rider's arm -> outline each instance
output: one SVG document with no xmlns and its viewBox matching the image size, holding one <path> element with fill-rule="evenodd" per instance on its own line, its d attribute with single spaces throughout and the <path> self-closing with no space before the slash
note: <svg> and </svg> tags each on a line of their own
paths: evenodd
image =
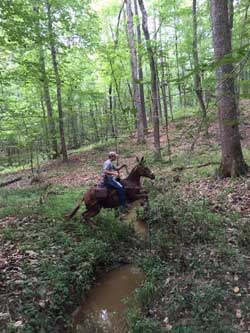
<svg viewBox="0 0 250 333">
<path fill-rule="evenodd" d="M 128 165 L 124 164 L 118 167 L 116 167 L 116 170 L 119 171 L 123 168 L 128 167 L 126 166 Z"/>
<path fill-rule="evenodd" d="M 110 175 L 117 176 L 118 172 L 115 170 L 106 170 L 108 169 L 104 170 L 105 175 Z"/>
</svg>

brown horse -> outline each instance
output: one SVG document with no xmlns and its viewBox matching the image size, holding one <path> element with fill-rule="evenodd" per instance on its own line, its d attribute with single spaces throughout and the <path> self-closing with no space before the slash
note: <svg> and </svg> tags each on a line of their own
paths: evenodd
<svg viewBox="0 0 250 333">
<path fill-rule="evenodd" d="M 116 208 L 120 206 L 118 195 L 116 190 L 114 189 L 109 190 L 106 198 L 96 198 L 96 187 L 92 187 L 86 192 L 81 201 L 75 208 L 72 212 L 67 218 L 72 218 L 77 212 L 81 205 L 82 201 L 84 201 L 86 207 L 86 211 L 82 215 L 83 219 L 87 222 L 89 218 L 93 217 L 99 213 L 102 208 Z M 141 177 L 147 177 L 145 178 L 155 179 L 155 176 L 148 167 L 145 166 L 144 161 L 144 157 L 142 157 L 140 161 L 137 157 L 137 164 L 131 171 L 127 178 L 120 180 L 125 189 L 126 197 L 127 202 L 133 202 L 137 200 L 142 199 L 147 200 L 148 198 L 146 191 L 142 189 L 141 184 Z"/>
</svg>

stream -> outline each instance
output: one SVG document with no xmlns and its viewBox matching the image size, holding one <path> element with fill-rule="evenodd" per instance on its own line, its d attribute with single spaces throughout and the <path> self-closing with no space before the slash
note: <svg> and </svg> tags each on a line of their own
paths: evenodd
<svg viewBox="0 0 250 333">
<path fill-rule="evenodd" d="M 125 312 L 127 307 L 124 300 L 133 294 L 134 290 L 142 284 L 144 280 L 144 275 L 142 271 L 132 264 L 126 264 L 106 273 L 99 279 L 97 283 L 90 291 L 85 301 L 76 310 L 73 314 L 73 333 L 127 333 Z M 135 231 L 139 233 L 144 238 L 146 238 L 148 233 L 148 226 L 142 221 L 137 221 L 136 207 L 133 207 L 127 215 L 126 220 L 133 224 Z"/>
<path fill-rule="evenodd" d="M 123 333 L 127 332 L 126 327 L 126 322 L 124 316 L 124 311 L 126 310 L 126 306 L 124 302 L 124 299 L 130 296 L 136 287 L 140 286 L 144 278 L 144 274 L 137 268 L 132 265 L 124 265 L 105 274 L 103 276 L 90 292 L 84 304 L 77 309 L 73 316 L 75 325 L 74 333 L 93 333 L 112 332 Z"/>
</svg>

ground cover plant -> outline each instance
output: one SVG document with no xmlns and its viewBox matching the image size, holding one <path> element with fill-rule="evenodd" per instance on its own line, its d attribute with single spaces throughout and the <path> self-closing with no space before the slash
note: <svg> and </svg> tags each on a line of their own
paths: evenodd
<svg viewBox="0 0 250 333">
<path fill-rule="evenodd" d="M 98 231 L 94 231 L 77 220 L 71 222 L 64 219 L 64 215 L 71 209 L 82 190 L 69 188 L 55 187 L 46 202 L 40 203 L 40 198 L 45 189 L 37 188 L 32 190 L 6 190 L 1 193 L 5 199 L 1 211 L 1 316 L 5 313 L 5 317 L 1 317 L 1 331 L 46 332 L 64 331 L 69 329 L 71 314 L 80 300 L 83 294 L 87 292 L 100 272 L 123 261 L 130 253 L 131 244 L 135 241 L 131 227 L 125 224 L 119 223 L 112 212 L 105 212 L 99 219 L 100 226 Z M 8 204 L 9 211 L 4 207 Z M 21 202 L 16 198 L 22 198 Z M 11 210 L 12 216 L 8 215 Z"/>
<path fill-rule="evenodd" d="M 244 332 L 249 327 L 248 308 L 249 227 L 247 192 L 248 178 L 219 180 L 215 177 L 214 165 L 206 165 L 208 161 L 217 161 L 217 146 L 213 135 L 210 139 L 202 138 L 190 156 L 186 150 L 186 141 L 181 137 L 182 129 L 174 126 L 172 133 L 180 138 L 173 141 L 173 152 L 177 146 L 183 153 L 173 153 L 171 164 L 167 159 L 156 162 L 146 146 L 137 146 L 131 138 L 129 146 L 127 140 L 119 142 L 119 150 L 124 152 L 120 157 L 121 161 L 127 163 L 130 170 L 135 163 L 135 155 L 144 155 L 147 163 L 157 176 L 154 183 L 145 179 L 144 184 L 150 194 L 149 208 L 136 207 L 139 220 L 143 220 L 149 227 L 149 239 L 138 236 L 127 222 L 121 221 L 114 212 L 107 210 L 96 217 L 97 229 L 93 230 L 80 222 L 80 212 L 73 221 L 66 221 L 65 217 L 82 195 L 86 188 L 97 181 L 101 163 L 109 147 L 101 147 L 72 153 L 70 163 L 66 166 L 59 162 L 44 163 L 41 182 L 33 185 L 27 171 L 20 183 L 11 184 L 1 189 L 1 315 L 1 330 L 31 332 L 39 330 L 46 332 L 70 331 L 71 323 L 70 314 L 101 273 L 119 263 L 132 261 L 146 272 L 145 286 L 136 292 L 135 299 L 129 307 L 128 322 L 131 332 L 159 332 L 166 330 L 177 332 L 203 331 L 212 332 Z M 204 143 L 211 139 L 213 144 L 207 155 L 203 151 Z M 150 131 L 147 138 L 150 145 L 152 135 Z"/>
</svg>

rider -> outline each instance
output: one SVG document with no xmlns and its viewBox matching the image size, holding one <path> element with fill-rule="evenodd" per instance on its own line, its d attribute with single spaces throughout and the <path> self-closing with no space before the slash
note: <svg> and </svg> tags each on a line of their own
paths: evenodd
<svg viewBox="0 0 250 333">
<path fill-rule="evenodd" d="M 123 209 L 127 209 L 126 201 L 125 192 L 123 185 L 119 182 L 118 183 L 117 179 L 119 176 L 119 172 L 122 167 L 116 167 L 112 162 L 116 160 L 118 156 L 119 155 L 115 152 L 110 152 L 108 156 L 108 160 L 105 161 L 103 165 L 102 176 L 104 180 L 104 184 L 108 186 L 108 187 L 115 188 L 118 194 L 120 203 Z"/>
</svg>

